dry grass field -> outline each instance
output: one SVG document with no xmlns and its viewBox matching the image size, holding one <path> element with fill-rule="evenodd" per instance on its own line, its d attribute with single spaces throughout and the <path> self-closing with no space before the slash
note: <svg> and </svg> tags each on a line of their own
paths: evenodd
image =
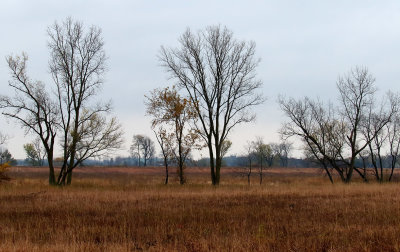
<svg viewBox="0 0 400 252">
<path fill-rule="evenodd" d="M 168 186 L 163 185 L 163 170 L 159 168 L 82 168 L 74 175 L 73 185 L 64 188 L 50 187 L 46 184 L 46 168 L 12 168 L 9 174 L 14 180 L 0 184 L 0 251 L 400 251 L 400 185 L 396 183 L 379 184 L 373 183 L 366 184 L 357 182 L 347 185 L 339 183 L 333 185 L 315 169 L 274 169 L 266 174 L 263 185 L 259 186 L 257 177 L 253 177 L 253 185 L 247 186 L 246 178 L 238 176 L 234 170 L 224 170 L 221 186 L 215 187 L 209 185 L 208 169 L 191 168 L 187 172 L 188 184 L 180 186 L 174 177 Z"/>
</svg>

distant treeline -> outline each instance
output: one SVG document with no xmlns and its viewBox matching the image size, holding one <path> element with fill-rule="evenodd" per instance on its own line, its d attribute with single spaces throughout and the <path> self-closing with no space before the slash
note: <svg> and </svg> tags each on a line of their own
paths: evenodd
<svg viewBox="0 0 400 252">
<path fill-rule="evenodd" d="M 144 166 L 142 159 L 139 165 L 138 158 L 132 157 L 126 157 L 118 156 L 116 157 L 107 159 L 99 160 L 89 159 L 82 163 L 81 166 L 116 166 L 125 167 L 140 166 Z M 320 163 L 316 161 L 311 159 L 293 158 L 288 158 L 288 163 L 287 167 L 308 168 L 317 168 L 321 167 Z M 248 158 L 244 156 L 231 155 L 223 158 L 223 167 L 244 167 L 248 166 Z M 204 167 L 208 166 L 210 162 L 209 158 L 202 158 L 200 159 L 189 159 L 187 162 L 187 168 L 194 167 Z M 373 168 L 372 160 L 366 160 L 360 158 L 356 160 L 356 165 L 359 167 Z M 154 157 L 149 160 L 146 166 L 163 166 L 163 159 L 159 157 Z M 22 166 L 31 166 L 28 160 L 19 159 L 14 161 L 13 165 Z M 390 156 L 385 156 L 387 157 L 383 157 L 383 168 L 391 168 L 391 160 Z M 285 167 L 280 164 L 279 160 L 274 160 L 273 167 Z M 44 159 L 43 166 L 47 166 L 47 163 Z M 170 164 L 174 167 L 178 164 Z"/>
</svg>

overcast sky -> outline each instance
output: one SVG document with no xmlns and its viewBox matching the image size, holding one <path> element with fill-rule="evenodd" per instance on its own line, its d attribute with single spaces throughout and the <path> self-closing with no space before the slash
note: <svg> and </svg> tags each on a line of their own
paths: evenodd
<svg viewBox="0 0 400 252">
<path fill-rule="evenodd" d="M 210 25 L 221 24 L 234 32 L 234 37 L 240 40 L 253 40 L 257 43 L 256 52 L 261 61 L 257 71 L 258 76 L 263 82 L 263 93 L 269 98 L 266 103 L 256 108 L 257 118 L 255 123 L 239 126 L 234 130 L 229 138 L 234 142 L 230 154 L 240 154 L 247 140 L 252 140 L 257 136 L 263 136 L 266 142 L 280 140 L 277 132 L 284 119 L 276 103 L 278 94 L 295 97 L 310 96 L 337 101 L 336 78 L 356 65 L 366 66 L 376 78 L 376 83 L 382 93 L 387 90 L 400 91 L 400 1 L 337 0 L 333 1 L 237 1 L 233 0 L 207 1 L 71 1 L 35 1 L 1 0 L 0 5 L 0 94 L 12 94 L 7 85 L 10 78 L 5 59 L 7 55 L 25 52 L 29 55 L 28 72 L 33 79 L 42 80 L 48 85 L 52 85 L 48 70 L 49 52 L 47 46 L 47 27 L 57 21 L 62 22 L 67 16 L 82 22 L 87 26 L 94 25 L 102 28 L 106 52 L 109 58 L 105 84 L 99 98 L 113 100 L 115 114 L 123 124 L 126 139 L 125 148 L 120 154 L 126 156 L 133 134 L 146 134 L 153 137 L 143 103 L 145 94 L 155 88 L 170 85 L 165 72 L 159 65 L 157 55 L 161 46 L 176 46 L 178 37 L 189 27 L 195 31 Z M 1 131 L 12 136 L 7 147 L 16 158 L 25 158 L 22 146 L 33 138 L 29 135 L 25 136 L 23 131 L 15 122 L 2 118 L 0 123 Z"/>
</svg>

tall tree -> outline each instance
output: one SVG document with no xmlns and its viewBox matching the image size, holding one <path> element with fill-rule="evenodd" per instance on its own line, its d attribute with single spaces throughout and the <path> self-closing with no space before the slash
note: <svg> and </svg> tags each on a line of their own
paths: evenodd
<svg viewBox="0 0 400 252">
<path fill-rule="evenodd" d="M 287 115 L 290 120 L 283 125 L 281 132 L 285 137 L 296 136 L 301 137 L 305 144 L 308 153 L 312 153 L 317 160 L 322 164 L 332 183 L 333 181 L 328 168 L 333 168 L 344 182 L 351 182 L 354 170 L 366 181 L 365 175 L 360 168 L 356 166 L 356 160 L 359 156 L 382 131 L 387 124 L 391 121 L 398 110 L 398 100 L 397 96 L 391 95 L 387 96 L 389 105 L 385 110 L 376 103 L 374 98 L 375 90 L 374 82 L 375 80 L 366 68 L 356 67 L 347 74 L 338 79 L 337 86 L 339 91 L 340 103 L 339 108 L 334 108 L 331 104 L 324 106 L 321 102 L 313 101 L 306 97 L 302 100 L 288 99 L 280 98 L 279 102 L 283 111 Z M 367 138 L 365 132 L 370 135 Z"/>
<path fill-rule="evenodd" d="M 224 142 L 231 131 L 238 124 L 252 121 L 256 116 L 249 110 L 254 106 L 262 103 L 264 99 L 261 94 L 257 93 L 262 84 L 256 77 L 256 68 L 259 62 L 255 57 L 255 43 L 235 40 L 231 31 L 219 26 L 209 26 L 204 30 L 193 34 L 189 28 L 179 39 L 180 47 L 176 49 L 161 47 L 160 59 L 165 69 L 176 82 L 179 87 L 185 90 L 190 100 L 195 106 L 199 119 L 197 126 L 208 148 L 210 163 L 211 180 L 213 185 L 218 185 L 220 180 L 220 171 L 222 163 L 221 149 Z"/>
<path fill-rule="evenodd" d="M 391 168 L 390 175 L 387 181 L 391 181 L 393 177 L 395 167 L 397 166 L 400 153 L 400 118 L 398 113 L 391 122 L 387 125 L 388 139 L 387 137 L 389 147 L 390 167 Z"/>
<path fill-rule="evenodd" d="M 375 177 L 377 181 L 381 183 L 385 180 L 384 167 L 386 165 L 390 168 L 390 174 L 387 178 L 388 182 L 392 179 L 393 173 L 396 166 L 399 153 L 400 143 L 399 120 L 399 116 L 397 112 L 394 116 L 392 120 L 377 134 L 373 135 L 373 132 L 377 130 L 380 125 L 379 121 L 381 116 L 386 114 L 383 110 L 378 113 L 370 117 L 369 127 L 364 129 L 363 133 L 365 138 L 368 140 L 368 157 L 372 164 Z M 395 98 L 394 94 L 388 93 L 390 99 L 385 99 L 384 103 L 388 106 L 388 101 L 393 100 L 399 98 Z M 381 109 L 386 109 L 387 111 L 387 106 L 382 106 Z M 385 165 L 385 159 L 390 162 Z M 384 151 L 388 151 L 387 155 Z"/>
<path fill-rule="evenodd" d="M 8 84 L 15 92 L 14 97 L 6 96 L 0 96 L 0 106 L 3 110 L 2 114 L 19 122 L 27 133 L 34 133 L 41 141 L 46 152 L 49 169 L 49 184 L 52 185 L 56 184 L 55 174 L 53 160 L 53 155 L 54 151 L 59 119 L 58 109 L 55 102 L 50 98 L 50 94 L 46 90 L 45 85 L 39 81 L 34 81 L 29 78 L 27 72 L 27 66 L 28 56 L 24 53 L 20 56 L 7 56 L 7 63 L 11 73 L 11 79 Z"/>
<path fill-rule="evenodd" d="M 63 149 L 63 163 L 57 184 L 71 184 L 72 170 L 86 159 L 107 151 L 111 151 L 120 148 L 122 133 L 121 127 L 114 118 L 108 121 L 104 115 L 111 111 L 110 103 L 93 105 L 92 99 L 98 92 L 103 82 L 103 78 L 106 70 L 104 44 L 101 34 L 101 29 L 95 26 L 85 29 L 82 23 L 73 21 L 70 17 L 61 24 L 55 22 L 53 26 L 48 28 L 50 56 L 50 72 L 56 86 L 57 102 L 61 120 L 60 124 L 62 131 L 61 145 Z"/>
<path fill-rule="evenodd" d="M 197 141 L 199 137 L 197 130 L 190 127 L 189 122 L 197 120 L 198 116 L 197 112 L 193 104 L 189 99 L 183 98 L 178 94 L 177 90 L 173 87 L 172 89 L 166 88 L 153 90 L 151 94 L 147 99 L 146 104 L 147 109 L 146 113 L 152 116 L 152 129 L 161 127 L 164 131 L 164 134 L 159 135 L 162 139 L 161 143 L 165 143 L 170 152 L 178 165 L 178 173 L 180 181 L 180 184 L 185 184 L 185 179 L 184 172 L 186 161 L 192 149 L 197 147 Z"/>
<path fill-rule="evenodd" d="M 41 82 L 32 80 L 27 76 L 26 69 L 27 56 L 23 54 L 19 57 L 7 56 L 7 62 L 11 72 L 12 79 L 8 84 L 17 92 L 14 97 L 0 96 L 0 107 L 4 109 L 3 114 L 20 122 L 27 132 L 33 132 L 40 138 L 45 149 L 49 167 L 49 183 L 62 185 L 71 183 L 73 169 L 90 157 L 95 157 L 120 148 L 122 141 L 122 128 L 115 118 L 108 120 L 105 115 L 111 110 L 110 103 L 94 105 L 92 98 L 96 95 L 102 83 L 102 79 L 105 71 L 105 57 L 100 29 L 93 26 L 86 31 L 81 23 L 68 19 L 60 25 L 56 22 L 53 26 L 48 29 L 50 55 L 49 68 L 55 84 L 55 98 L 51 98 L 51 93 L 46 92 L 46 86 Z M 58 178 L 55 178 L 53 162 L 53 155 L 57 133 L 60 137 L 63 154 L 63 163 Z"/>
<path fill-rule="evenodd" d="M 358 155 L 380 134 L 385 126 L 391 121 L 393 116 L 398 110 L 398 105 L 396 100 L 389 96 L 390 105 L 388 109 L 380 109 L 378 104 L 374 101 L 374 96 L 376 89 L 374 85 L 375 79 L 365 67 L 356 67 L 343 77 L 339 77 L 337 84 L 340 96 L 341 104 L 339 111 L 341 115 L 341 119 L 346 126 L 346 130 L 344 138 L 346 143 L 345 147 L 348 154 L 347 158 L 342 157 L 342 160 L 348 169 L 346 176 L 346 182 L 350 182 L 355 168 L 355 162 Z M 363 138 L 362 133 L 366 128 L 369 133 L 369 138 Z"/>
</svg>

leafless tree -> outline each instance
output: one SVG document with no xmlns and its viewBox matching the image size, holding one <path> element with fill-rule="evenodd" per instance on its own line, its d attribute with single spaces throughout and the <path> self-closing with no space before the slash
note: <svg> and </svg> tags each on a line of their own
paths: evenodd
<svg viewBox="0 0 400 252">
<path fill-rule="evenodd" d="M 143 140 L 144 136 L 142 135 L 134 135 L 132 139 L 132 143 L 130 147 L 130 152 L 132 157 L 136 157 L 138 161 L 138 164 L 136 165 L 140 166 L 141 164 L 141 147 Z"/>
<path fill-rule="evenodd" d="M 63 163 L 57 184 L 71 184 L 72 170 L 86 159 L 116 149 L 120 147 L 122 133 L 121 128 L 115 119 L 106 120 L 105 114 L 111 111 L 110 103 L 93 105 L 92 99 L 97 93 L 103 82 L 103 77 L 106 70 L 104 44 L 100 28 L 93 26 L 86 30 L 82 23 L 74 21 L 68 17 L 62 24 L 56 23 L 47 29 L 49 38 L 48 45 L 51 55 L 49 63 L 50 71 L 56 87 L 57 103 L 61 119 L 60 126 L 62 130 L 61 143 L 63 151 Z"/>
<path fill-rule="evenodd" d="M 179 38 L 180 47 L 176 49 L 161 47 L 160 60 L 165 69 L 176 82 L 179 87 L 185 90 L 190 99 L 195 106 L 199 117 L 198 129 L 206 143 L 209 151 L 212 185 L 218 185 L 220 180 L 220 170 L 222 163 L 221 148 L 228 135 L 235 126 L 241 123 L 252 121 L 255 116 L 250 110 L 253 106 L 261 104 L 265 99 L 257 92 L 263 83 L 256 78 L 256 68 L 259 62 L 255 57 L 255 43 L 235 40 L 232 32 L 219 26 L 211 26 L 195 34 L 189 29 Z"/>
<path fill-rule="evenodd" d="M 380 141 L 378 136 L 386 125 L 390 122 L 395 114 L 398 110 L 398 105 L 395 100 L 388 97 L 390 102 L 389 109 L 385 110 L 379 108 L 374 99 L 374 95 L 376 91 L 374 84 L 375 80 L 373 76 L 369 73 L 367 69 L 363 67 L 356 67 L 343 77 L 338 78 L 337 86 L 340 94 L 341 102 L 340 112 L 347 129 L 345 137 L 347 159 L 342 156 L 342 160 L 348 169 L 346 176 L 346 183 L 351 181 L 353 170 L 358 171 L 354 164 L 359 153 L 365 149 L 375 139 Z M 369 138 L 363 138 L 362 133 L 366 128 L 369 133 Z"/>
<path fill-rule="evenodd" d="M 290 121 L 283 123 L 280 132 L 284 139 L 295 136 L 299 137 L 303 142 L 305 148 L 306 156 L 309 157 L 311 153 L 319 163 L 320 162 L 332 182 L 333 182 L 328 166 L 336 167 L 336 160 L 338 156 L 337 152 L 341 150 L 342 143 L 339 138 L 333 138 L 335 135 L 328 131 L 336 130 L 335 126 L 340 126 L 340 124 L 332 124 L 331 121 L 336 121 L 333 117 L 333 111 L 332 106 L 324 107 L 322 103 L 313 101 L 306 97 L 306 98 L 298 100 L 291 98 L 287 99 L 283 97 L 279 97 L 279 105 Z M 339 131 L 343 127 L 338 127 Z"/>
<path fill-rule="evenodd" d="M 247 142 L 247 144 L 245 146 L 245 155 L 246 161 L 245 172 L 244 174 L 247 178 L 248 185 L 252 184 L 251 183 L 250 179 L 251 179 L 253 165 L 256 163 L 256 154 L 254 150 L 254 146 L 253 142 Z"/>
<path fill-rule="evenodd" d="M 145 136 L 143 139 L 142 145 L 142 149 L 144 164 L 144 166 L 147 166 L 148 162 L 154 157 L 155 152 L 155 148 L 154 143 L 149 137 Z"/>
<path fill-rule="evenodd" d="M 399 150 L 399 135 L 398 122 L 399 124 L 398 112 L 394 115 L 391 121 L 387 123 L 384 129 L 380 130 L 378 134 L 373 135 L 373 131 L 374 133 L 380 125 L 381 117 L 387 115 L 393 109 L 392 107 L 398 105 L 399 97 L 391 93 L 388 93 L 387 99 L 384 99 L 384 103 L 381 107 L 379 113 L 372 115 L 369 119 L 368 126 L 364 129 L 363 133 L 365 137 L 369 142 L 368 146 L 369 156 L 373 167 L 376 180 L 382 183 L 384 180 L 384 174 L 385 158 L 389 158 L 390 162 L 389 164 L 390 172 L 390 176 L 386 179 L 390 181 L 393 175 L 394 169 L 397 163 L 397 158 Z M 382 152 L 388 149 L 388 155 Z"/>
<path fill-rule="evenodd" d="M 154 156 L 155 152 L 155 148 L 154 143 L 148 136 L 140 135 L 134 135 L 133 138 L 132 144 L 130 149 L 132 154 L 138 157 L 139 167 L 141 158 L 143 158 L 143 165 L 147 167 L 147 162 Z"/>
<path fill-rule="evenodd" d="M 395 101 L 391 98 L 389 109 L 384 111 L 378 110 L 377 112 L 372 109 L 376 107 L 373 99 L 375 91 L 374 82 L 374 78 L 369 74 L 367 69 L 357 67 L 348 74 L 343 77 L 339 77 L 337 85 L 340 96 L 340 106 L 336 111 L 331 104 L 325 106 L 319 101 L 315 102 L 307 98 L 299 100 L 279 98 L 279 102 L 283 111 L 290 118 L 289 122 L 284 124 L 281 131 L 282 135 L 286 137 L 295 136 L 301 137 L 309 153 L 312 153 L 317 160 L 322 164 L 332 183 L 333 181 L 328 168 L 334 169 L 343 181 L 347 183 L 351 181 L 354 170 L 366 181 L 366 178 L 362 170 L 355 166 L 355 162 L 359 155 L 382 130 L 390 121 L 398 109 Z M 365 138 L 363 133 L 367 128 L 371 137 Z M 375 120 L 376 127 L 371 127 L 371 122 Z"/>
<path fill-rule="evenodd" d="M 390 164 L 391 172 L 390 170 L 390 175 L 387 181 L 391 181 L 393 177 L 394 170 L 396 166 L 398 163 L 398 159 L 400 152 L 400 119 L 399 114 L 396 114 L 396 115 L 391 122 L 387 125 L 388 141 L 389 148 Z"/>
<path fill-rule="evenodd" d="M 271 144 L 271 147 L 273 151 L 275 158 L 277 158 L 281 167 L 287 167 L 288 165 L 289 156 L 292 150 L 292 143 L 287 141 L 283 141 L 279 143 L 275 143 Z"/>
<path fill-rule="evenodd" d="M 51 99 L 43 83 L 39 81 L 32 81 L 27 74 L 27 56 L 24 52 L 21 56 L 8 56 L 7 61 L 11 74 L 11 79 L 8 84 L 16 92 L 14 97 L 0 96 L 0 106 L 3 110 L 3 115 L 18 121 L 27 133 L 32 132 L 39 137 L 45 149 L 49 168 L 49 184 L 54 185 L 56 182 L 53 161 L 53 155 L 59 119 L 57 106 Z"/>
</svg>

